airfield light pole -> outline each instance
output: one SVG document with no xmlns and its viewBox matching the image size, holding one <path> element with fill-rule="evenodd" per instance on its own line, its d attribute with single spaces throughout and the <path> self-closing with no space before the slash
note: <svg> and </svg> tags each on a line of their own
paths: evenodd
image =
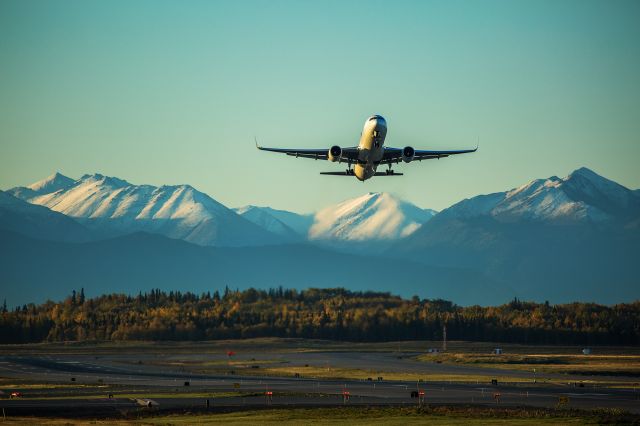
<svg viewBox="0 0 640 426">
<path fill-rule="evenodd" d="M 265 391 L 266 404 L 269 405 L 271 405 L 273 401 L 273 392 L 269 390 L 268 384 L 266 384 Z"/>
<path fill-rule="evenodd" d="M 447 349 L 447 338 L 446 329 L 446 325 L 447 324 L 443 325 L 443 351 L 444 353 Z"/>
</svg>

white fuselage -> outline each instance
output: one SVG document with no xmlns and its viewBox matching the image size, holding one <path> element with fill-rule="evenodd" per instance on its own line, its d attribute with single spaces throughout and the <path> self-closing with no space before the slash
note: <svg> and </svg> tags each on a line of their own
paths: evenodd
<svg viewBox="0 0 640 426">
<path fill-rule="evenodd" d="M 387 131 L 387 124 L 384 118 L 379 115 L 374 115 L 365 122 L 358 147 L 358 160 L 354 167 L 354 173 L 358 180 L 363 181 L 373 176 L 376 172 L 378 162 L 382 159 L 384 149 L 383 147 Z"/>
</svg>

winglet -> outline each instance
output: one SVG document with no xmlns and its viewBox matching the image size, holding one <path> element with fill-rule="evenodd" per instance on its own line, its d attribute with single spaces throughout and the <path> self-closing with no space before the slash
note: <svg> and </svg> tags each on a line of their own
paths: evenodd
<svg viewBox="0 0 640 426">
<path fill-rule="evenodd" d="M 479 147 L 479 135 L 477 138 L 477 143 L 475 148 L 474 151 L 477 151 Z"/>
<path fill-rule="evenodd" d="M 257 139 L 258 138 L 254 136 L 255 145 L 257 149 L 261 149 L 261 148 L 258 144 Z"/>
</svg>

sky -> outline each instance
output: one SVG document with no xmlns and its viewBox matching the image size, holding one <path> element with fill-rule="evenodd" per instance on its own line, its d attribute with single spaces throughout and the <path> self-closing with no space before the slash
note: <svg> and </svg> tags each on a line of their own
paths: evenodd
<svg viewBox="0 0 640 426">
<path fill-rule="evenodd" d="M 139 184 L 190 184 L 231 208 L 253 203 L 305 213 L 371 191 L 389 191 L 423 208 L 443 209 L 464 198 L 513 188 L 538 177 L 564 176 L 583 165 L 630 188 L 640 188 L 640 1 L 539 0 L 523 1 L 209 1 L 61 1 L 3 0 L 0 4 L 0 189 L 29 184 L 57 171 L 74 178 L 97 172 Z M 348 177 L 320 176 L 318 172 L 344 170 L 344 165 L 261 152 L 255 149 L 254 137 L 264 146 L 315 148 L 356 145 L 366 117 L 381 113 L 389 123 L 386 145 L 422 149 L 460 149 L 481 145 L 477 153 L 395 167 L 404 177 L 374 178 L 363 183 Z"/>
</svg>

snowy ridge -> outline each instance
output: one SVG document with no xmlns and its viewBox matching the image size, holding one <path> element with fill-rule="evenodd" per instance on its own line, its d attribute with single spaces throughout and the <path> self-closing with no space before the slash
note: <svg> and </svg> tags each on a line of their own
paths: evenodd
<svg viewBox="0 0 640 426">
<path fill-rule="evenodd" d="M 39 195 L 51 193 L 60 190 L 68 188 L 74 184 L 74 180 L 63 175 L 57 172 L 45 178 L 26 187 L 12 188 L 11 193 L 15 196 L 24 200 L 31 199 Z"/>
<path fill-rule="evenodd" d="M 155 233 L 204 245 L 222 245 L 235 246 L 271 244 L 309 240 L 324 241 L 387 241 L 408 236 L 435 215 L 435 211 L 422 209 L 386 193 L 370 193 L 326 208 L 316 214 L 299 214 L 267 207 L 247 206 L 231 210 L 189 185 L 160 186 L 134 185 L 122 179 L 96 174 L 84 175 L 78 181 L 57 173 L 29 186 L 11 189 L 10 193 L 30 203 L 43 206 L 73 218 L 96 232 L 98 236 L 106 237 L 141 231 Z"/>
<path fill-rule="evenodd" d="M 284 210 L 280 210 L 267 207 L 262 207 L 260 208 L 292 229 L 298 234 L 306 237 L 314 221 L 314 214 L 300 214 Z"/>
<path fill-rule="evenodd" d="M 54 192 L 63 189 L 67 188 L 73 184 L 74 180 L 63 175 L 57 172 L 40 181 L 33 183 L 27 187 L 38 194 Z"/>
<path fill-rule="evenodd" d="M 421 225 L 433 217 L 435 212 L 431 210 L 423 210 L 412 204 L 401 200 L 387 193 L 369 193 L 353 199 L 346 200 L 336 205 L 327 207 L 316 214 L 308 235 L 310 240 L 337 240 L 348 241 L 387 240 L 405 237 L 416 231 Z"/>
<path fill-rule="evenodd" d="M 63 177 L 56 177 L 60 181 L 72 180 L 72 184 L 49 193 L 33 194 L 19 187 L 10 192 L 30 203 L 41 205 L 74 218 L 87 226 L 102 229 L 108 228 L 110 234 L 121 234 L 141 231 L 158 233 L 174 238 L 182 239 L 202 245 L 257 245 L 281 243 L 279 238 L 237 215 L 232 211 L 205 194 L 198 191 L 189 185 L 163 186 L 159 187 L 148 185 L 133 185 L 124 180 L 99 174 L 85 175 L 76 181 Z M 55 185 L 45 186 L 41 187 L 55 189 Z"/>
<path fill-rule="evenodd" d="M 304 234 L 300 234 L 272 214 L 273 209 L 266 207 L 261 207 L 249 205 L 242 207 L 233 209 L 236 213 L 255 224 L 269 231 L 286 238 L 288 240 L 295 241 L 304 238 Z"/>
<path fill-rule="evenodd" d="M 547 179 L 537 179 L 510 191 L 475 197 L 461 202 L 444 211 L 443 215 L 464 218 L 487 215 L 503 221 L 513 221 L 522 219 L 540 221 L 581 221 L 604 222 L 639 208 L 638 198 L 632 191 L 585 168 L 580 168 L 562 179 L 554 176 Z"/>
</svg>

